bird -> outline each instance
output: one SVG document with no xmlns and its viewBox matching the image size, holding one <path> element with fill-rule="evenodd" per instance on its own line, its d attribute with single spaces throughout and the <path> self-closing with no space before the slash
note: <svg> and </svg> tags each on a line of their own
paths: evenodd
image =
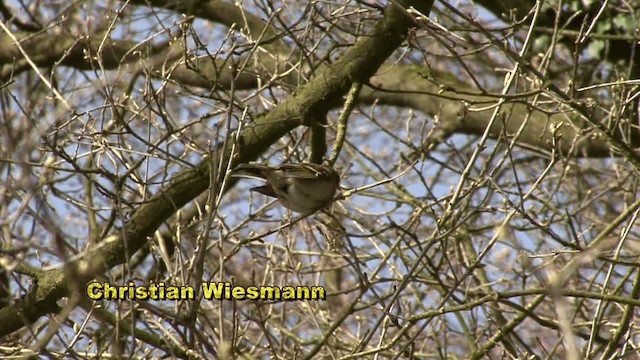
<svg viewBox="0 0 640 360">
<path fill-rule="evenodd" d="M 339 187 L 340 177 L 337 171 L 330 166 L 303 162 L 301 163 L 285 163 L 275 167 L 254 163 L 242 164 L 234 169 L 233 177 L 252 178 L 261 179 L 266 181 L 265 185 L 252 188 L 251 190 L 277 199 L 288 209 L 301 214 L 311 214 L 329 205 L 333 200 L 335 194 Z"/>
</svg>

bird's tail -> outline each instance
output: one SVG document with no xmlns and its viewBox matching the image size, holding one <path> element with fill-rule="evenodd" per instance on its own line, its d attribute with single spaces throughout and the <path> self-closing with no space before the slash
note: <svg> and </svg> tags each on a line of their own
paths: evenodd
<svg viewBox="0 0 640 360">
<path fill-rule="evenodd" d="M 237 177 L 247 178 L 262 179 L 266 179 L 269 168 L 267 166 L 259 164 L 241 164 L 233 170 L 232 176 Z"/>
</svg>

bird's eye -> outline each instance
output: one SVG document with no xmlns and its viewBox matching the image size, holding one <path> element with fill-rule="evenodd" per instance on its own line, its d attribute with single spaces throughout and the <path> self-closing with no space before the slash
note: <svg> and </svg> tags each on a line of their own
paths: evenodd
<svg viewBox="0 0 640 360">
<path fill-rule="evenodd" d="M 290 184 L 286 183 L 283 183 L 279 188 L 279 190 L 283 193 L 289 194 L 290 189 Z"/>
</svg>

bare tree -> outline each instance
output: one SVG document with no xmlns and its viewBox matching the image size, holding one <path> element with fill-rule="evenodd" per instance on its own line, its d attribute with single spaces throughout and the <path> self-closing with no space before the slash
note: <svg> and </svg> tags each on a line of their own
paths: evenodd
<svg viewBox="0 0 640 360">
<path fill-rule="evenodd" d="M 640 341 L 637 323 L 640 289 L 638 232 L 640 148 L 638 123 L 640 6 L 634 2 L 485 1 L 465 2 L 393 0 L 388 2 L 156 1 L 0 2 L 0 117 L 0 353 L 3 357 L 41 354 L 52 357 L 305 358 L 621 358 L 637 354 Z M 341 194 L 329 209 L 301 217 L 249 188 L 256 183 L 231 176 L 236 165 L 253 161 L 272 164 L 324 161 L 336 167 L 341 175 Z M 251 297 L 251 289 L 294 290 L 322 285 L 327 300 Z M 141 300 L 152 294 L 124 292 L 120 299 L 93 299 L 91 285 L 165 291 L 165 299 Z M 223 300 L 207 299 L 208 286 L 223 284 L 232 296 Z M 172 288 L 193 289 L 195 299 L 169 299 Z"/>
</svg>

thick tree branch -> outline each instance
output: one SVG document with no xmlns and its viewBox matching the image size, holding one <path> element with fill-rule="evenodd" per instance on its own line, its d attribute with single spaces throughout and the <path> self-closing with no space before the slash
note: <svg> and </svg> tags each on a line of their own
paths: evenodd
<svg viewBox="0 0 640 360">
<path fill-rule="evenodd" d="M 374 103 L 409 107 L 420 111 L 438 119 L 438 126 L 446 128 L 446 134 L 461 133 L 481 136 L 487 125 L 493 109 L 490 105 L 498 98 L 484 95 L 471 95 L 475 90 L 462 82 L 446 74 L 423 68 L 404 66 L 395 66 L 381 71 L 370 80 L 373 87 L 367 87 L 362 91 L 361 100 L 366 103 Z M 517 140 L 519 145 L 538 151 L 551 152 L 554 147 L 563 154 L 578 157 L 605 157 L 612 156 L 611 146 L 599 136 L 594 136 L 593 130 L 585 124 L 581 129 L 574 125 L 583 123 L 577 113 L 548 112 L 530 107 L 524 96 L 502 106 L 501 112 L 503 121 L 495 122 L 490 130 L 490 134 L 494 139 L 515 134 L 526 120 L 524 131 Z M 640 148 L 640 142 L 631 145 Z M 473 108 L 484 108 L 474 112 Z"/>
</svg>

